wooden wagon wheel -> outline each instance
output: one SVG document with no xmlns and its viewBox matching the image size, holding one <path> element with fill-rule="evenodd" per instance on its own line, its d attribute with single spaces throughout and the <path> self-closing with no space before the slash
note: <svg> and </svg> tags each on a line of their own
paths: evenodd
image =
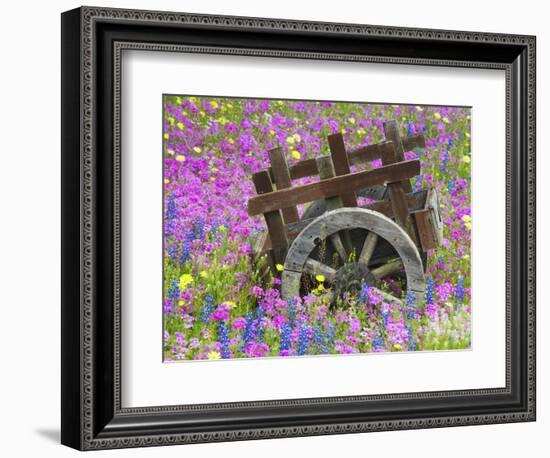
<svg viewBox="0 0 550 458">
<path fill-rule="evenodd" d="M 288 250 L 282 274 L 281 296 L 286 300 L 299 296 L 303 275 L 323 275 L 325 279 L 333 288 L 336 296 L 349 289 L 357 289 L 365 283 L 376 289 L 382 279 L 399 271 L 404 270 L 408 292 L 412 293 L 417 304 L 424 300 L 425 281 L 422 261 L 417 248 L 407 233 L 395 222 L 381 213 L 372 210 L 360 208 L 341 208 L 324 213 L 313 221 L 297 236 Z M 360 253 L 350 262 L 348 253 L 338 233 L 360 229 L 365 234 Z M 340 260 L 339 266 L 335 267 L 323 262 L 315 254 L 324 240 L 329 240 L 339 254 Z M 374 267 L 371 261 L 378 243 L 390 244 L 397 257 L 384 259 L 384 262 Z M 380 290 L 385 301 L 400 302 L 402 300 Z"/>
<path fill-rule="evenodd" d="M 384 185 L 379 185 L 366 188 L 357 192 L 357 196 L 360 197 L 370 198 L 376 201 L 382 201 L 386 196 L 387 187 Z M 323 214 L 327 211 L 327 201 L 324 199 L 312 202 L 306 209 L 301 219 L 310 219 L 315 218 Z M 352 231 L 351 235 L 351 239 L 346 239 L 351 242 L 355 250 L 360 251 L 364 241 L 364 236 Z M 425 251 L 421 251 L 420 255 L 424 269 L 426 270 L 428 260 L 428 256 Z"/>
</svg>

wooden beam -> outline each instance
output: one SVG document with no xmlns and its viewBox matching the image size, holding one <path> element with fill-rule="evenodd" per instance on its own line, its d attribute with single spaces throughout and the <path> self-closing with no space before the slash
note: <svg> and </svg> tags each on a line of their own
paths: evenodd
<svg viewBox="0 0 550 458">
<path fill-rule="evenodd" d="M 371 170 L 358 172 L 296 187 L 258 195 L 249 199 L 248 206 L 248 212 L 251 216 L 280 209 L 292 205 L 297 205 L 340 195 L 343 189 L 349 192 L 354 192 L 370 186 L 382 185 L 388 182 L 401 181 L 420 174 L 420 160 L 410 160 Z M 269 173 L 265 171 L 265 175 L 269 178 Z"/>
<path fill-rule="evenodd" d="M 377 159 L 381 159 L 382 145 L 387 142 L 380 142 L 382 143 L 373 144 L 353 149 L 348 152 L 348 160 L 351 165 L 356 165 L 361 163 L 370 162 Z M 291 180 L 296 180 L 302 178 L 318 175 L 318 171 L 316 159 L 306 159 L 289 166 L 289 171 Z M 423 134 L 419 134 L 403 138 L 403 147 L 406 152 L 417 147 L 425 147 L 425 140 Z M 273 173 L 270 169 L 271 178 L 274 179 Z"/>
<path fill-rule="evenodd" d="M 408 136 L 402 138 L 402 142 L 404 151 L 411 151 L 415 148 L 419 147 L 424 148 L 426 147 L 425 138 L 424 134 L 416 134 Z"/>
<path fill-rule="evenodd" d="M 340 176 L 347 175 L 351 172 L 347 154 L 342 134 L 338 133 L 339 134 L 332 134 L 328 136 L 328 141 L 332 159 L 335 175 Z M 357 199 L 355 193 L 351 191 L 340 194 L 344 207 L 357 207 Z M 342 190 L 348 191 L 344 186 Z"/>
<path fill-rule="evenodd" d="M 268 151 L 271 164 L 271 168 L 277 190 L 291 188 L 292 184 L 288 167 L 282 148 L 278 147 Z M 286 224 L 299 221 L 299 215 L 296 206 L 290 206 L 282 209 L 283 219 Z"/>
<path fill-rule="evenodd" d="M 404 152 L 403 145 L 399 131 L 398 125 L 395 120 L 384 122 L 383 127 L 386 139 L 393 142 L 397 157 L 397 160 L 400 162 L 404 160 Z M 408 178 L 402 182 L 403 190 L 408 193 L 412 191 L 412 187 Z"/>
<path fill-rule="evenodd" d="M 409 225 L 408 216 L 409 214 L 408 207 L 403 190 L 402 182 L 395 182 L 387 183 L 392 209 L 398 223 L 407 230 Z M 386 145 L 383 151 L 382 160 L 383 165 L 388 165 L 398 163 L 397 152 L 392 141 Z"/>
<path fill-rule="evenodd" d="M 264 216 L 269 233 L 273 255 L 275 263 L 283 264 L 288 247 L 288 240 L 286 234 L 286 229 L 279 208 L 264 212 Z M 268 172 L 264 170 L 253 175 L 253 181 L 259 198 L 266 195 L 273 194 L 273 185 Z"/>
</svg>

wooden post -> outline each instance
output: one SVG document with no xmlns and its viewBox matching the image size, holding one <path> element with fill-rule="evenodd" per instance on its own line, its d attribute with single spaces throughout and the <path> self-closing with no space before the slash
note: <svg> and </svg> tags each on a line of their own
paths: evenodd
<svg viewBox="0 0 550 458">
<path fill-rule="evenodd" d="M 404 150 L 397 122 L 394 120 L 384 122 L 383 126 L 386 139 L 393 142 L 398 162 L 404 161 Z M 412 187 L 409 179 L 401 181 L 403 190 L 408 193 L 412 192 Z"/>
<path fill-rule="evenodd" d="M 335 249 L 344 263 L 347 261 L 348 256 L 347 252 L 351 250 L 351 240 L 348 231 L 342 231 L 342 235 L 345 237 L 343 241 L 339 233 L 331 234 L 329 238 Z M 319 176 L 321 180 L 329 179 L 335 177 L 335 172 L 332 159 L 328 156 L 318 158 L 317 164 L 319 172 Z M 326 205 L 326 210 L 329 211 L 344 207 L 343 206 L 343 200 L 341 196 L 336 196 L 325 199 Z M 345 242 L 347 246 L 343 246 Z"/>
<path fill-rule="evenodd" d="M 408 207 L 402 185 L 402 182 L 389 182 L 387 185 L 389 193 L 389 197 L 393 212 L 397 221 L 403 228 L 407 229 L 408 225 Z M 392 141 L 391 143 L 385 144 L 382 156 L 382 165 L 388 165 L 398 163 L 397 152 Z"/>
<path fill-rule="evenodd" d="M 334 169 L 336 176 L 346 175 L 350 173 L 350 167 L 342 135 L 338 133 L 339 134 L 333 134 L 328 136 L 329 147 L 331 152 Z M 346 193 L 341 195 L 342 201 L 345 207 L 357 207 L 357 199 L 355 193 L 351 192 L 352 193 Z"/>
<path fill-rule="evenodd" d="M 288 166 L 281 147 L 273 148 L 268 152 L 271 163 L 271 169 L 277 190 L 290 188 L 292 184 Z M 286 224 L 297 222 L 299 219 L 298 211 L 296 206 L 290 206 L 282 209 L 283 218 Z"/>
<path fill-rule="evenodd" d="M 288 241 L 285 228 L 280 210 L 279 209 L 270 211 L 264 213 L 264 216 L 271 241 L 272 251 L 275 263 L 283 265 L 288 247 Z M 273 185 L 268 171 L 263 170 L 253 175 L 253 181 L 258 195 L 273 192 Z"/>
</svg>

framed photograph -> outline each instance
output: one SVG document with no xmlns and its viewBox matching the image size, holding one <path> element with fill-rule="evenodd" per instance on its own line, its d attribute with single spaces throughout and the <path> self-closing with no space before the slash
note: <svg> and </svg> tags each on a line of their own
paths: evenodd
<svg viewBox="0 0 550 458">
<path fill-rule="evenodd" d="M 535 418 L 535 37 L 515 35 L 82 7 L 62 14 L 62 444 L 83 450 L 529 421 Z"/>
</svg>

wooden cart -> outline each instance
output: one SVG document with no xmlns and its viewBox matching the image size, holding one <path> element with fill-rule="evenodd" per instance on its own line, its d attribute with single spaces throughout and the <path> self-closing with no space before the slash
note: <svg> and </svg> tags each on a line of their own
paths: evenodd
<svg viewBox="0 0 550 458">
<path fill-rule="evenodd" d="M 437 194 L 434 188 L 413 191 L 410 179 L 420 174 L 420 160 L 404 160 L 404 151 L 425 146 L 424 135 L 416 135 L 400 138 L 397 122 L 389 121 L 384 124 L 385 141 L 346 152 L 342 134 L 334 134 L 327 137 L 331 155 L 301 161 L 288 167 L 282 148 L 272 149 L 269 153 L 271 167 L 252 175 L 257 195 L 249 199 L 248 210 L 250 215 L 264 214 L 268 231 L 260 237 L 254 249 L 256 256 L 265 259 L 269 268 L 277 272 L 276 266 L 283 266 L 281 274 L 281 295 L 287 301 L 319 284 L 319 278 L 332 287 L 334 303 L 346 291 L 357 290 L 364 284 L 377 288 L 381 280 L 392 276 L 406 281 L 406 290 L 412 293 L 417 304 L 424 300 L 425 286 L 425 271 L 428 253 L 439 245 L 442 239 L 442 225 Z M 382 166 L 352 173 L 349 167 L 367 163 L 381 159 Z M 292 187 L 292 180 L 317 175 L 321 179 L 317 182 Z M 300 219 L 296 205 L 309 204 Z M 380 290 L 387 300 L 402 301 Z M 358 199 L 366 201 L 363 205 L 358 205 Z"/>
</svg>

